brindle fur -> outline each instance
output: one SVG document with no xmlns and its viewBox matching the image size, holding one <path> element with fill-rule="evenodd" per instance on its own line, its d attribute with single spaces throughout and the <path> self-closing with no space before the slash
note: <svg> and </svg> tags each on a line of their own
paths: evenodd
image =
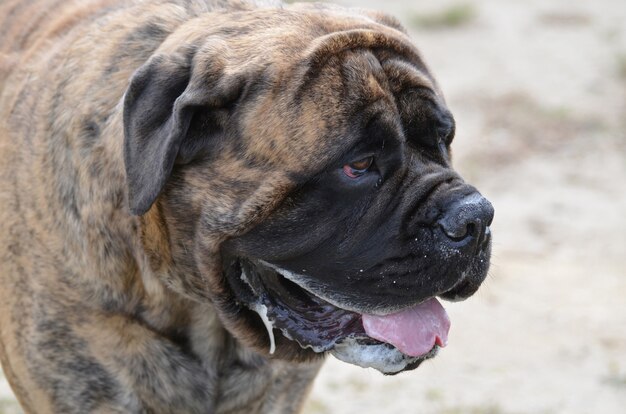
<svg viewBox="0 0 626 414">
<path fill-rule="evenodd" d="M 256 315 L 238 306 L 221 277 L 219 247 L 223 240 L 245 231 L 268 215 L 302 177 L 319 170 L 325 160 L 349 146 L 329 138 L 347 130 L 347 116 L 340 116 L 346 101 L 394 106 L 389 90 L 394 90 L 367 57 L 349 56 L 355 69 L 349 76 L 354 88 L 345 88 L 346 73 L 333 68 L 337 53 L 353 45 L 405 54 L 417 65 L 424 66 L 395 21 L 383 15 L 317 6 L 259 8 L 243 2 L 213 0 L 3 0 L 0 9 L 0 353 L 3 369 L 26 413 L 144 412 L 165 413 L 297 413 L 322 359 L 279 336 L 276 358 L 267 358 L 268 340 Z M 215 139 L 205 160 L 174 168 L 158 199 L 144 215 L 129 214 L 128 179 L 124 163 L 123 98 L 135 70 L 150 64 L 165 80 L 186 70 L 197 88 L 209 91 L 202 102 L 216 109 L 205 121 L 218 130 L 237 130 L 241 140 Z M 303 86 L 320 89 L 317 95 L 301 94 L 296 108 L 283 98 L 283 89 L 297 95 Z M 413 82 L 437 90 L 432 78 L 404 79 L 398 74 L 396 83 Z M 319 41 L 326 33 L 357 29 L 355 36 Z M 245 96 L 246 105 L 233 109 L 230 95 Z M 343 96 L 322 93 L 329 90 L 343 91 Z"/>
</svg>

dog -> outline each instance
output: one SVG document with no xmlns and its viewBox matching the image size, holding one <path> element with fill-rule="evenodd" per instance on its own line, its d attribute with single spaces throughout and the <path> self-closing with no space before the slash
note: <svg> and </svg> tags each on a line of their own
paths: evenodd
<svg viewBox="0 0 626 414">
<path fill-rule="evenodd" d="M 0 358 L 4 372 L 26 413 L 298 413 L 326 354 L 391 375 L 413 369 L 446 344 L 450 321 L 437 298 L 461 301 L 474 293 L 488 274 L 493 206 L 451 168 L 450 149 L 456 125 L 436 82 L 407 33 L 395 19 L 381 13 L 325 5 L 208 0 L 5 0 L 0 7 Z"/>
</svg>

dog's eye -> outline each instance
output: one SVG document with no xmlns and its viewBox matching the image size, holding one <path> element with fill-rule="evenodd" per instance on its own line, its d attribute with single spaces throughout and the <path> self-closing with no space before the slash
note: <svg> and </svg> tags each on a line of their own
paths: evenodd
<svg viewBox="0 0 626 414">
<path fill-rule="evenodd" d="M 343 166 L 343 171 L 348 177 L 353 178 L 357 178 L 365 174 L 369 170 L 373 163 L 374 158 L 375 157 L 371 156 L 348 164 Z"/>
</svg>

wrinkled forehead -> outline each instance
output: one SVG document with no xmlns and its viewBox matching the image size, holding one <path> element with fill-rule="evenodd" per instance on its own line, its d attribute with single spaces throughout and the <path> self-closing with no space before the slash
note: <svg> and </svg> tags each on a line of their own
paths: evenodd
<svg viewBox="0 0 626 414">
<path fill-rule="evenodd" d="M 363 128 L 374 118 L 390 127 L 390 139 L 404 140 L 402 125 L 405 119 L 422 117 L 419 100 L 423 98 L 438 105 L 444 103 L 438 87 L 417 50 L 408 37 L 401 31 L 379 24 L 369 22 L 356 28 L 349 27 L 315 37 L 285 61 L 278 64 L 280 76 L 272 92 L 255 98 L 254 109 L 246 113 L 250 150 L 257 154 L 265 154 L 284 169 L 311 173 L 320 170 L 354 146 L 363 136 Z M 406 95 L 406 91 L 414 91 L 409 99 Z"/>
</svg>

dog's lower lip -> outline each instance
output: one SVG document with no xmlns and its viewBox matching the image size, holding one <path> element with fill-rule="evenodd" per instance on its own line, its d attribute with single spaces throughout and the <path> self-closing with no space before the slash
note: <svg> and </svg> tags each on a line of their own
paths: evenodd
<svg viewBox="0 0 626 414">
<path fill-rule="evenodd" d="M 373 316 L 344 309 L 334 304 L 329 303 L 292 280 L 287 278 L 274 266 L 266 266 L 264 262 L 249 262 L 242 266 L 247 269 L 246 275 L 253 271 L 257 273 L 257 295 L 259 302 L 250 308 L 256 311 L 260 302 L 266 311 L 262 316 L 270 319 L 273 327 L 281 331 L 284 336 L 299 343 L 302 348 L 310 348 L 317 352 L 324 352 L 333 349 L 335 345 L 348 339 L 357 340 L 363 345 L 370 343 L 375 346 L 385 344 L 412 358 L 427 356 L 434 346 L 443 347 L 447 344 L 447 331 L 450 321 L 444 316 L 448 325 L 440 329 L 431 327 L 434 314 L 428 310 L 434 301 L 436 307 L 445 315 L 445 311 L 434 297 L 400 311 L 380 316 Z M 372 336 L 367 330 L 364 322 L 365 318 L 377 321 L 379 329 L 377 335 Z M 425 320 L 420 314 L 420 310 L 426 311 Z M 399 325 L 395 328 L 388 328 L 387 325 Z M 412 330 L 419 331 L 421 335 L 415 335 Z M 259 294 L 259 281 L 263 292 Z"/>
</svg>

